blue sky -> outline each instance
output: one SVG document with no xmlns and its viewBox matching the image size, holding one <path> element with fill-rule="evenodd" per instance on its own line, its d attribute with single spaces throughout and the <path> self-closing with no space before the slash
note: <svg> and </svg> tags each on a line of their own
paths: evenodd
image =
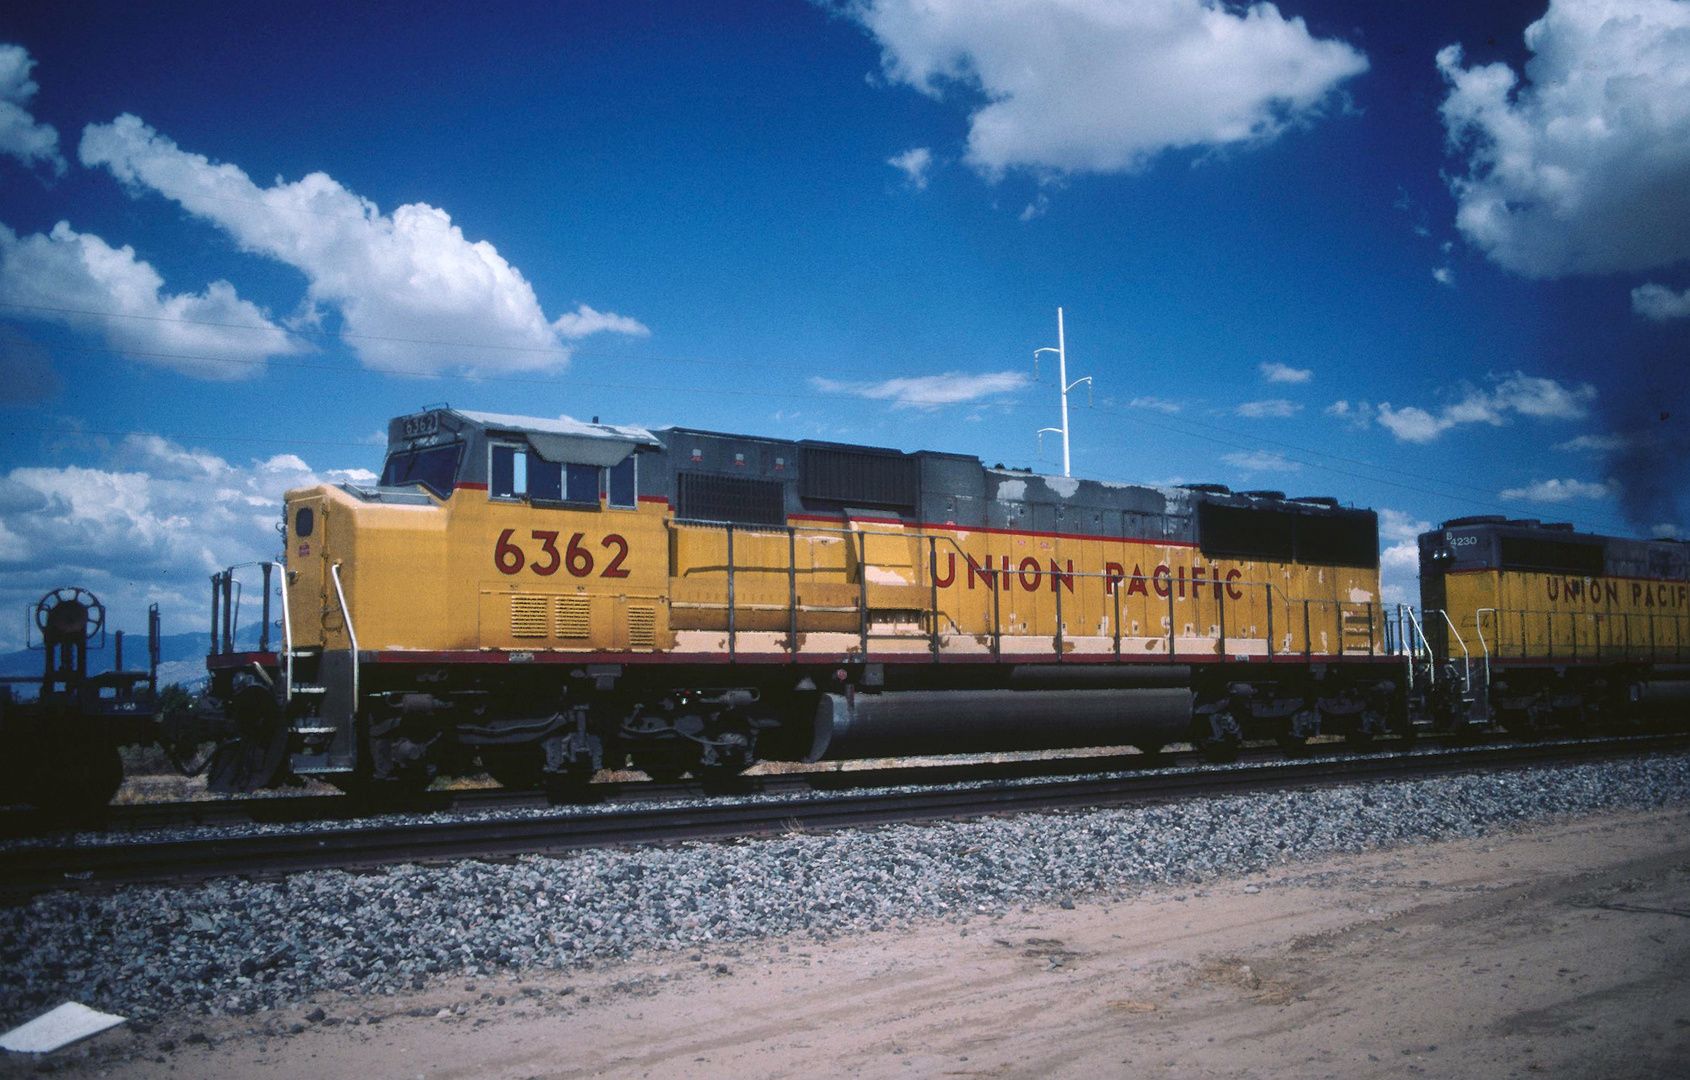
<svg viewBox="0 0 1690 1080">
<path fill-rule="evenodd" d="M 1684 0 L 1388 5 L 1296 0 L 1247 8 L 1192 0 L 872 0 L 769 3 L 323 5 L 12 3 L 0 20 L 0 611 L 18 611 L 48 587 L 90 585 L 129 627 L 157 600 L 173 629 L 198 629 L 208 573 L 226 563 L 272 555 L 281 490 L 379 469 L 386 418 L 428 404 L 970 452 L 990 462 L 1060 471 L 1060 446 L 1033 433 L 1059 421 L 1050 365 L 1033 382 L 1033 349 L 1056 344 L 1055 308 L 1065 308 L 1071 376 L 1096 380 L 1071 415 L 1075 475 L 1324 493 L 1380 510 L 1393 598 L 1411 597 L 1412 533 L 1452 515 L 1501 512 L 1629 535 L 1690 535 L 1685 359 L 1690 339 L 1690 4 Z M 22 636 L 2 618 L 0 646 Z"/>
</svg>

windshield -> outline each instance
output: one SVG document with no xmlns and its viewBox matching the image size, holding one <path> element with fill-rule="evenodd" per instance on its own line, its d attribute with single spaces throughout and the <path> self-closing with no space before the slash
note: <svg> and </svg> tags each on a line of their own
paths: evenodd
<svg viewBox="0 0 1690 1080">
<path fill-rule="evenodd" d="M 389 455 L 379 482 L 381 486 L 398 486 L 421 485 L 442 499 L 447 498 L 453 488 L 463 444 L 452 443 L 440 446 L 397 451 Z"/>
</svg>

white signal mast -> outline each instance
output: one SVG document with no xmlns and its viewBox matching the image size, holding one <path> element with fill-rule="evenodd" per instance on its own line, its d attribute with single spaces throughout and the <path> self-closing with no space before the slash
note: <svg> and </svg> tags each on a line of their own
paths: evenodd
<svg viewBox="0 0 1690 1080">
<path fill-rule="evenodd" d="M 1091 388 L 1092 380 L 1089 376 L 1078 379 L 1072 384 L 1067 383 L 1066 374 L 1065 339 L 1062 307 L 1057 310 L 1058 322 L 1058 348 L 1042 348 L 1035 350 L 1035 379 L 1038 379 L 1038 358 L 1040 353 L 1053 352 L 1057 354 L 1059 363 L 1058 383 L 1062 422 L 1060 428 L 1041 428 L 1038 432 L 1041 444 L 1043 433 L 1060 433 L 1062 437 L 1063 459 L 1063 475 L 1068 478 L 1071 473 L 1068 396 L 1069 392 L 1083 383 L 1088 385 L 1088 407 L 1091 403 Z"/>
</svg>

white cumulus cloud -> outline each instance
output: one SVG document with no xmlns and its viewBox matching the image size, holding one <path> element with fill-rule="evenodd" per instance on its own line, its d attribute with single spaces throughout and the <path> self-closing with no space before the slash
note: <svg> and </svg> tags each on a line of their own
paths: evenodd
<svg viewBox="0 0 1690 1080">
<path fill-rule="evenodd" d="M 1397 543 L 1416 541 L 1420 534 L 1430 531 L 1431 523 L 1402 511 L 1383 507 L 1379 512 L 1379 532 L 1381 539 Z"/>
<path fill-rule="evenodd" d="M 1309 382 L 1313 376 L 1312 370 L 1295 368 L 1280 362 L 1265 362 L 1258 365 L 1262 378 L 1266 381 L 1272 383 L 1301 384 Z"/>
<path fill-rule="evenodd" d="M 630 317 L 597 311 L 582 302 L 575 312 L 563 314 L 551 324 L 562 338 L 575 340 L 600 332 L 612 332 L 641 337 L 650 336 L 650 330 L 640 322 Z"/>
<path fill-rule="evenodd" d="M 1370 425 L 1374 412 L 1372 406 L 1365 400 L 1354 402 L 1344 399 L 1340 399 L 1323 409 L 1323 414 L 1341 420 L 1350 430 L 1362 430 Z"/>
<path fill-rule="evenodd" d="M 100 334 L 109 346 L 143 362 L 206 379 L 242 379 L 259 373 L 263 359 L 306 352 L 307 348 L 270 321 L 263 309 L 239 297 L 229 281 L 214 281 L 202 293 L 172 294 L 163 291 L 163 277 L 128 246 L 113 248 L 97 235 L 78 233 L 62 220 L 50 232 L 21 238 L 0 223 L 0 303 L 18 306 L 19 314 Z"/>
<path fill-rule="evenodd" d="M 301 271 L 308 280 L 307 302 L 337 309 L 350 345 L 365 364 L 414 371 L 506 372 L 556 369 L 568 360 L 564 339 L 601 331 L 640 333 L 645 328 L 632 319 L 583 307 L 554 321 L 547 319 L 528 280 L 486 241 L 470 241 L 444 210 L 421 203 L 401 205 L 389 215 L 322 172 L 260 188 L 237 166 L 185 151 L 134 116 L 125 114 L 109 124 L 88 126 L 78 150 L 84 166 L 106 168 L 131 189 L 155 191 L 225 231 L 246 251 L 274 258 Z"/>
<path fill-rule="evenodd" d="M 1432 441 L 1449 429 L 1463 424 L 1482 423 L 1502 427 L 1514 415 L 1539 419 L 1568 420 L 1585 418 L 1597 395 L 1596 389 L 1587 383 L 1569 387 L 1554 380 L 1516 373 L 1497 379 L 1490 390 L 1465 385 L 1461 397 L 1440 407 L 1436 414 L 1418 406 L 1395 408 L 1388 402 L 1380 402 L 1375 415 L 1378 422 L 1392 432 L 1399 441 L 1423 443 Z"/>
<path fill-rule="evenodd" d="M 90 588 L 107 604 L 113 628 L 144 629 L 146 605 L 159 603 L 167 634 L 201 628 L 208 603 L 208 574 L 226 565 L 278 556 L 281 495 L 288 489 L 328 481 L 370 482 L 375 476 L 363 469 L 316 471 L 290 453 L 238 463 L 155 436 L 131 435 L 96 466 L 18 467 L 0 475 L 0 609 L 18 611 L 51 589 L 71 583 Z M 15 647 L 16 626 L 0 626 L 0 646 Z"/>
<path fill-rule="evenodd" d="M 30 76 L 35 63 L 25 48 L 14 44 L 0 44 L 0 154 L 8 154 L 29 165 L 39 161 L 50 165 L 58 175 L 65 172 L 66 164 L 58 149 L 58 134 L 52 126 L 37 122 L 27 108 L 39 88 Z"/>
<path fill-rule="evenodd" d="M 1678 293 L 1657 283 L 1647 283 L 1633 289 L 1631 293 L 1632 308 L 1635 313 L 1653 321 L 1663 322 L 1681 318 L 1690 318 L 1690 288 Z"/>
<path fill-rule="evenodd" d="M 1381 589 L 1381 600 L 1387 604 L 1419 604 L 1419 564 L 1417 543 L 1411 539 L 1389 545 L 1382 549 L 1380 565 Z"/>
<path fill-rule="evenodd" d="M 1128 407 L 1165 413 L 1171 415 L 1177 414 L 1182 411 L 1182 406 L 1178 403 L 1154 396 L 1142 396 L 1131 399 L 1128 403 Z"/>
<path fill-rule="evenodd" d="M 1611 485 L 1604 483 L 1594 483 L 1570 479 L 1551 479 L 1540 481 L 1535 481 L 1525 487 L 1506 489 L 1499 493 L 1502 499 L 1544 503 L 1561 503 L 1579 499 L 1588 500 L 1609 498 L 1613 493 Z"/>
<path fill-rule="evenodd" d="M 906 184 L 917 190 L 924 190 L 928 185 L 928 171 L 932 164 L 931 150 L 926 147 L 916 147 L 887 159 L 886 164 L 904 173 Z"/>
<path fill-rule="evenodd" d="M 1441 285 L 1448 287 L 1453 288 L 1455 284 L 1455 278 L 1453 269 L 1447 266 L 1442 266 L 1433 269 L 1432 274 L 1433 279 Z"/>
<path fill-rule="evenodd" d="M 1248 418 L 1292 418 L 1301 410 L 1302 406 L 1284 399 L 1271 399 L 1241 403 L 1234 410 L 1237 415 Z"/>
<path fill-rule="evenodd" d="M 1236 452 L 1222 455 L 1222 461 L 1244 472 L 1298 472 L 1302 467 L 1300 463 L 1292 461 L 1277 453 L 1264 451 Z"/>
<path fill-rule="evenodd" d="M 1463 157 L 1467 172 L 1450 180 L 1458 203 L 1457 226 L 1467 239 L 1501 266 L 1531 278 L 1643 270 L 1690 258 L 1690 5 L 1680 0 L 1552 0 L 1545 15 L 1525 29 L 1525 43 L 1534 55 L 1524 65 L 1525 82 L 1503 62 L 1465 68 L 1459 44 L 1439 51 L 1436 62 L 1450 89 L 1441 109 L 1451 149 Z"/>
<path fill-rule="evenodd" d="M 895 408 L 914 408 L 928 411 L 948 405 L 970 402 L 1023 389 L 1031 383 L 1026 375 L 1018 372 L 1003 372 L 974 375 L 958 372 L 947 372 L 939 375 L 889 379 L 872 383 L 849 383 L 818 377 L 810 378 L 811 387 L 821 392 L 851 395 L 873 400 L 890 400 Z"/>
<path fill-rule="evenodd" d="M 840 8 L 880 43 L 884 77 L 938 99 L 958 91 L 973 104 L 965 161 L 992 178 L 1011 168 L 1102 173 L 1138 171 L 1165 150 L 1189 147 L 1212 148 L 1270 141 L 1292 125 L 1313 118 L 1340 83 L 1367 70 L 1367 57 L 1345 42 L 1312 37 L 1301 18 L 1285 18 L 1273 3 L 1234 5 L 1212 0 L 1158 0 L 1127 5 L 1109 0 L 846 0 Z"/>
</svg>

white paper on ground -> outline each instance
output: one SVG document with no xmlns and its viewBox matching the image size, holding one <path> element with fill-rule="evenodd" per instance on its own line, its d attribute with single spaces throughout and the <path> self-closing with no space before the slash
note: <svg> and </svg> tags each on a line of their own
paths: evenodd
<svg viewBox="0 0 1690 1080">
<path fill-rule="evenodd" d="M 47 1053 L 125 1022 L 125 1017 L 102 1013 L 75 1002 L 68 1002 L 0 1036 L 0 1047 L 12 1052 Z"/>
</svg>

